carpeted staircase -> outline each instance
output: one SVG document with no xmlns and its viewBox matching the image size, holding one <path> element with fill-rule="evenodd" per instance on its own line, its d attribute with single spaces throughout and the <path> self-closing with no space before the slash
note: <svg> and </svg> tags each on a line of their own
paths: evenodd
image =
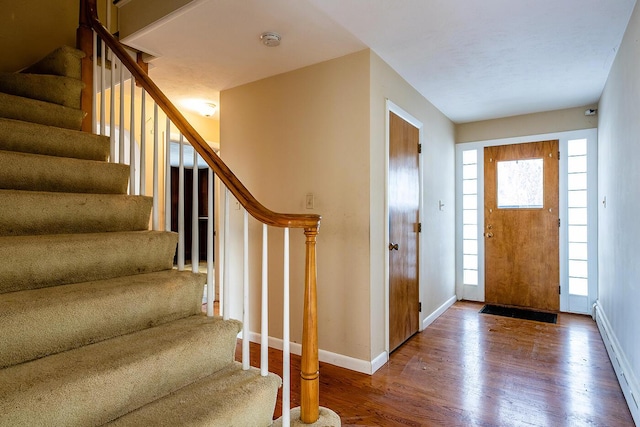
<svg viewBox="0 0 640 427">
<path fill-rule="evenodd" d="M 200 311 L 204 276 L 172 269 L 177 237 L 173 232 L 148 231 L 151 198 L 127 195 L 129 166 L 108 163 L 109 139 L 79 132 L 83 115 L 80 109 L 80 52 L 65 46 L 20 74 L 0 74 L 0 426 L 91 426 L 107 424 L 121 426 L 270 426 L 280 379 L 273 374 L 263 378 L 257 370 L 244 371 L 234 359 L 236 337 L 241 328 L 240 322 L 205 317 Z"/>
</svg>

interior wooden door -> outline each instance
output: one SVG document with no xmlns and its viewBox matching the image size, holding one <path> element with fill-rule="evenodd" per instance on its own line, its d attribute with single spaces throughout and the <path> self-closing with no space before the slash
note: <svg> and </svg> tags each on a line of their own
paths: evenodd
<svg viewBox="0 0 640 427">
<path fill-rule="evenodd" d="M 559 158 L 558 140 L 484 148 L 485 182 L 485 230 L 485 302 L 518 306 L 555 311 L 559 310 L 559 215 L 558 196 Z"/>
<path fill-rule="evenodd" d="M 419 162 L 418 157 L 419 129 L 409 123 L 391 111 L 389 119 L 389 249 L 389 344 L 391 352 L 419 330 L 418 243 L 419 199 Z"/>
</svg>

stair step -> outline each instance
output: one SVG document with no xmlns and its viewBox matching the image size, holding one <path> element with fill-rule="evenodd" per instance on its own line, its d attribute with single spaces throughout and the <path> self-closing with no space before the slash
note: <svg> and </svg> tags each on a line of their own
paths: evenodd
<svg viewBox="0 0 640 427">
<path fill-rule="evenodd" d="M 84 84 L 81 80 L 61 76 L 38 74 L 12 73 L 0 72 L 0 92 L 4 93 L 52 103 L 72 108 L 81 109 L 81 94 Z"/>
<path fill-rule="evenodd" d="M 120 164 L 23 153 L 7 151 L 0 151 L 0 189 L 6 189 L 79 193 L 118 194 L 126 194 L 129 178 L 129 166 Z"/>
<path fill-rule="evenodd" d="M 82 159 L 86 160 L 107 161 L 110 153 L 110 145 L 109 138 L 105 136 L 94 135 L 90 133 L 37 124 L 23 121 L 0 118 L 0 150 Z"/>
<path fill-rule="evenodd" d="M 281 385 L 281 379 L 270 372 L 267 377 L 262 377 L 259 370 L 253 368 L 243 372 L 241 364 L 235 362 L 212 375 L 187 386 L 163 398 L 151 403 L 108 424 L 112 427 L 135 427 L 140 426 L 171 427 L 180 426 L 225 427 L 268 426 L 272 424 L 272 419 L 278 389 Z"/>
<path fill-rule="evenodd" d="M 196 315 L 148 329 L 53 355 L 0 370 L 0 411 L 3 425 L 20 426 L 48 425 L 80 426 L 101 425 L 224 368 L 232 362 L 236 343 L 236 336 L 241 328 L 240 322 Z"/>
<path fill-rule="evenodd" d="M 0 117 L 25 121 L 64 128 L 77 130 L 81 129 L 82 120 L 85 114 L 82 110 L 63 106 L 56 104 L 3 93 L 0 92 Z"/>
<path fill-rule="evenodd" d="M 0 294 L 0 311 L 2 318 L 0 325 L 0 368 L 20 363 L 143 329 L 200 313 L 202 309 L 200 301 L 207 275 L 169 270 L 160 272 L 32 290 Z"/>
<path fill-rule="evenodd" d="M 0 237 L 0 293 L 39 288 L 140 274 L 172 269 L 177 239 L 177 233 L 154 231 L 121 232 Z"/>
<path fill-rule="evenodd" d="M 140 231 L 149 229 L 149 219 L 153 201 L 152 197 L 105 194 L 63 193 L 11 190 L 0 190 L 0 196 L 4 209 L 0 209 L 0 236 L 110 232 L 119 231 Z"/>
<path fill-rule="evenodd" d="M 81 59 L 85 57 L 85 53 L 80 50 L 67 46 L 62 46 L 49 54 L 44 58 L 26 69 L 22 71 L 26 73 L 43 74 L 49 74 L 68 77 L 76 79 L 81 79 Z"/>
</svg>

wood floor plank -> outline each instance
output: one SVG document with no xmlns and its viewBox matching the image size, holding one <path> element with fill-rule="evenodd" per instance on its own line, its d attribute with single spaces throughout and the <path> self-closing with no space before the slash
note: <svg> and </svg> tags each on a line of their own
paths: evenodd
<svg viewBox="0 0 640 427">
<path fill-rule="evenodd" d="M 392 354 L 388 363 L 371 376 L 324 363 L 320 364 L 320 404 L 338 412 L 344 426 L 635 426 L 595 323 L 587 316 L 560 314 L 556 325 L 478 313 L 483 304 L 467 302 L 457 302 L 424 331 L 417 334 Z M 299 357 L 292 355 L 292 406 L 299 406 Z M 281 352 L 270 348 L 270 371 L 282 375 Z M 259 358 L 259 345 L 251 345 L 251 361 L 257 365 Z M 277 418 L 281 412 L 279 395 L 276 411 Z"/>
</svg>

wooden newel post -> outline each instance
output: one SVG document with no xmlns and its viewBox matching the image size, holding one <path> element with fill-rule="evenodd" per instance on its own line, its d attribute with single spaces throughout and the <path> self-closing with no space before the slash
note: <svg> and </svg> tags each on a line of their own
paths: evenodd
<svg viewBox="0 0 640 427">
<path fill-rule="evenodd" d="M 95 0 L 80 0 L 79 19 L 79 26 L 76 33 L 76 47 L 85 53 L 85 57 L 81 60 L 81 77 L 84 84 L 81 94 L 81 108 L 85 113 L 82 123 L 82 130 L 86 132 L 92 132 L 93 92 L 93 32 L 89 23 L 89 10 L 95 10 L 96 6 Z"/>
<path fill-rule="evenodd" d="M 318 232 L 318 227 L 305 228 L 306 244 L 305 275 L 304 309 L 303 318 L 302 356 L 301 373 L 301 409 L 300 418 L 303 423 L 311 424 L 317 421 L 319 417 L 319 373 L 318 350 L 317 305 L 317 295 L 316 286 L 317 274 L 316 251 L 316 239 Z"/>
</svg>

